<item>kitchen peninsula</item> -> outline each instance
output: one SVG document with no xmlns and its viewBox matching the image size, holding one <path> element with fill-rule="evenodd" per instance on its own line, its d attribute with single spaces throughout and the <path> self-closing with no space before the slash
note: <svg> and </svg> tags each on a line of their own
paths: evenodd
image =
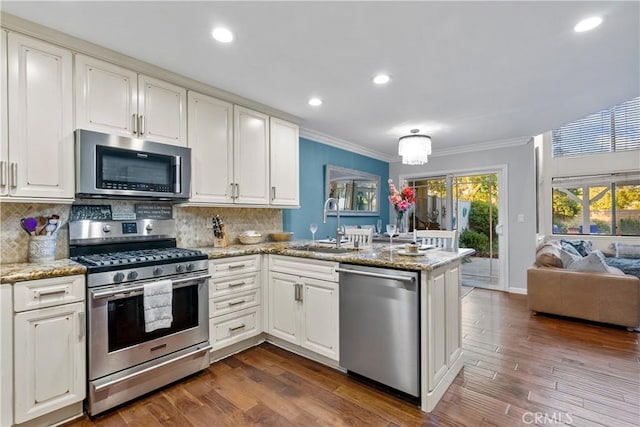
<svg viewBox="0 0 640 427">
<path fill-rule="evenodd" d="M 392 251 L 387 243 L 374 243 L 372 248 L 360 250 L 346 249 L 342 253 L 309 251 L 310 242 L 296 241 L 285 243 L 264 243 L 252 245 L 233 245 L 222 248 L 205 247 L 197 248 L 209 256 L 210 272 L 213 277 L 210 281 L 210 340 L 213 347 L 212 362 L 266 340 L 339 369 L 337 304 L 339 291 L 339 274 L 336 270 L 340 263 L 420 272 L 420 365 L 421 409 L 428 412 L 432 411 L 463 365 L 461 345 L 459 285 L 461 259 L 473 253 L 471 249 L 448 251 L 434 249 L 422 252 L 420 256 L 406 256 L 396 253 L 403 245 L 394 246 Z M 284 335 L 269 310 L 277 301 L 270 288 L 276 275 L 297 277 L 296 284 L 306 276 L 311 276 L 314 285 L 322 286 L 325 281 L 332 291 L 332 301 L 325 300 L 319 301 L 335 319 L 332 323 L 320 318 L 316 324 L 322 325 L 322 335 L 330 337 L 326 348 L 319 344 L 305 346 L 305 340 Z M 20 274 L 20 264 L 5 266 L 0 277 L 0 283 L 14 283 L 43 277 L 62 276 L 75 272 L 72 261 L 65 261 L 65 268 L 52 268 L 44 263 L 42 274 L 35 270 L 33 264 L 24 264 L 24 278 Z M 252 288 L 257 294 L 252 308 L 249 296 Z M 232 305 L 239 310 L 237 316 L 232 313 Z"/>
</svg>

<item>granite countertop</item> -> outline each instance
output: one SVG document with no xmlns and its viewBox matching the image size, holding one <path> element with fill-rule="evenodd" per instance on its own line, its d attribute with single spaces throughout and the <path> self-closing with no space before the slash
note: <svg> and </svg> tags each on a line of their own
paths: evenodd
<svg viewBox="0 0 640 427">
<path fill-rule="evenodd" d="M 12 284 L 16 282 L 49 278 L 55 277 L 68 276 L 80 274 L 85 274 L 87 268 L 69 259 L 61 259 L 53 261 L 38 263 L 22 263 L 0 264 L 0 283 L 4 284 L 8 283 Z"/>
<path fill-rule="evenodd" d="M 389 243 L 374 243 L 372 248 L 357 250 L 350 249 L 345 253 L 334 253 L 316 252 L 295 248 L 313 245 L 310 241 L 302 241 L 298 240 L 284 243 L 263 243 L 251 245 L 233 245 L 223 248 L 202 247 L 196 248 L 207 254 L 210 259 L 256 254 L 275 254 L 355 264 L 407 270 L 431 270 L 466 256 L 472 255 L 475 251 L 471 249 L 461 249 L 455 251 L 432 249 L 420 252 L 420 256 L 402 255 L 398 252 L 404 248 L 404 244 L 393 244 L 393 250 L 389 250 Z"/>
<path fill-rule="evenodd" d="M 398 252 L 404 248 L 404 244 L 394 244 L 391 251 L 388 243 L 374 243 L 371 249 L 349 250 L 344 253 L 334 253 L 316 252 L 295 248 L 311 246 L 311 241 L 299 241 L 287 242 L 272 242 L 249 245 L 232 245 L 222 248 L 207 247 L 191 248 L 201 250 L 211 259 L 257 254 L 274 254 L 370 266 L 410 270 L 422 270 L 429 271 L 474 253 L 474 249 L 460 249 L 456 251 L 451 251 L 432 249 L 420 252 L 419 256 L 402 255 Z M 23 281 L 81 274 L 85 274 L 87 268 L 69 259 L 61 259 L 45 263 L 17 263 L 0 265 L 0 283 L 13 283 Z"/>
</svg>

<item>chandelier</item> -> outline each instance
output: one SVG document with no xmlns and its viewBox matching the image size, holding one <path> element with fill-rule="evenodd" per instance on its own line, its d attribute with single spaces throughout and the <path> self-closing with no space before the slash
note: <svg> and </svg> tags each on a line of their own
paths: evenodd
<svg viewBox="0 0 640 427">
<path fill-rule="evenodd" d="M 402 136 L 399 140 L 398 153 L 402 158 L 402 163 L 409 165 L 421 165 L 428 162 L 428 154 L 431 154 L 431 137 L 426 135 L 418 134 L 419 129 L 411 129 L 411 135 Z"/>
</svg>

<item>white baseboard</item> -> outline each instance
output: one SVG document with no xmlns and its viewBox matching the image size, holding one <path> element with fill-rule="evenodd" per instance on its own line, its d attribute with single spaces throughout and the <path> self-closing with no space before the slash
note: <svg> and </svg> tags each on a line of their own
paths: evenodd
<svg viewBox="0 0 640 427">
<path fill-rule="evenodd" d="M 520 288 L 510 287 L 509 289 L 508 287 L 508 292 L 511 293 L 516 294 L 527 295 L 527 289 L 525 288 Z"/>
</svg>

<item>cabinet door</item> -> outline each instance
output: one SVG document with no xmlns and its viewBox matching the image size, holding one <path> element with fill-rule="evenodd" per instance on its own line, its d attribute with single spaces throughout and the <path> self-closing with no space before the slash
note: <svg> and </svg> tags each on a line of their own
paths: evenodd
<svg viewBox="0 0 640 427">
<path fill-rule="evenodd" d="M 9 134 L 9 151 L 11 175 L 9 191 L 11 195 L 20 197 L 53 198 L 74 198 L 74 162 L 72 112 L 72 55 L 70 51 L 11 32 L 8 36 L 8 66 Z"/>
<path fill-rule="evenodd" d="M 139 132 L 143 138 L 152 141 L 176 145 L 187 146 L 186 93 L 186 89 L 148 76 L 140 75 L 138 87 L 138 113 L 140 117 Z"/>
<path fill-rule="evenodd" d="M 438 269 L 431 272 L 431 277 L 428 284 L 427 308 L 428 324 L 427 322 L 428 350 L 428 378 L 429 390 L 433 390 L 447 372 L 446 342 L 445 315 L 445 292 L 446 278 L 444 269 Z"/>
<path fill-rule="evenodd" d="M 85 366 L 85 303 L 76 303 L 29 311 L 16 314 L 14 320 L 15 340 L 14 345 L 15 423 L 21 423 L 83 400 L 85 396 L 86 381 Z"/>
<path fill-rule="evenodd" d="M 191 166 L 192 170 L 192 179 L 191 202 L 233 203 L 231 184 L 233 180 L 233 106 L 229 103 L 204 95 L 189 91 L 188 96 L 188 146 L 192 148 Z"/>
<path fill-rule="evenodd" d="M 295 344 L 299 344 L 299 303 L 295 298 L 295 289 L 299 277 L 291 275 L 278 273 L 271 273 L 269 279 L 268 302 L 268 332 L 272 335 Z"/>
<path fill-rule="evenodd" d="M 236 203 L 257 204 L 269 204 L 269 135 L 268 116 L 239 106 L 234 106 L 234 181 L 236 185 Z"/>
<path fill-rule="evenodd" d="M 303 286 L 301 346 L 335 360 L 339 360 L 339 331 L 338 284 L 334 282 L 329 282 L 305 278 L 301 278 Z"/>
<path fill-rule="evenodd" d="M 0 30 L 1 44 L 2 48 L 0 52 L 0 82 L 1 86 L 0 91 L 0 196 L 4 196 L 8 194 L 9 185 L 8 178 L 8 169 L 9 165 L 8 152 L 8 118 L 7 107 L 8 107 L 7 92 L 7 35 L 5 31 Z"/>
<path fill-rule="evenodd" d="M 271 194 L 271 204 L 285 206 L 299 206 L 299 133 L 297 125 L 272 117 L 270 120 L 270 172 Z"/>
<path fill-rule="evenodd" d="M 456 266 L 447 270 L 445 280 L 446 278 L 445 297 L 446 301 L 445 305 L 446 311 L 446 333 L 447 365 L 450 366 L 457 360 L 461 352 L 461 317 L 459 296 L 460 294 L 460 267 Z"/>
<path fill-rule="evenodd" d="M 137 123 L 137 74 L 133 71 L 96 59 L 82 55 L 75 55 L 76 127 L 105 133 L 131 136 L 135 135 Z"/>
</svg>

